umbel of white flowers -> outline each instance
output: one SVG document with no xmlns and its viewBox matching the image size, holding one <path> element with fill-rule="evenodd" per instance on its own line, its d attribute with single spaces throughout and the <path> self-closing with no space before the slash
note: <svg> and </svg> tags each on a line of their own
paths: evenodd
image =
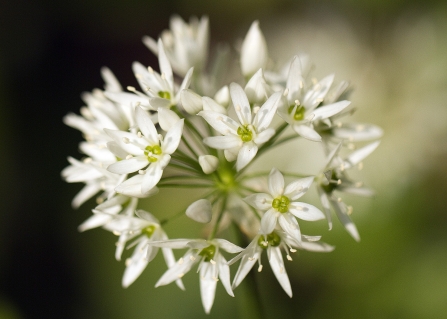
<svg viewBox="0 0 447 319">
<path fill-rule="evenodd" d="M 118 236 L 115 258 L 120 261 L 124 248 L 135 247 L 132 255 L 126 259 L 122 283 L 125 288 L 133 283 L 161 249 L 168 269 L 157 282 L 156 287 L 174 282 L 183 290 L 182 277 L 198 264 L 202 305 L 208 314 L 213 304 L 217 282 L 221 281 L 228 294 L 234 296 L 233 290 L 241 283 L 257 261 L 258 271 L 262 270 L 261 256 L 265 250 L 272 270 L 285 292 L 292 298 L 292 290 L 283 259 L 283 252 L 290 262 L 297 249 L 329 253 L 334 247 L 319 241 L 321 236 L 302 235 L 300 224 L 325 219 L 332 229 L 332 210 L 349 234 L 356 240 L 361 240 L 358 231 L 350 216 L 354 209 L 344 202 L 342 196 L 346 193 L 370 197 L 374 192 L 348 177 L 348 170 L 363 167 L 363 160 L 377 148 L 383 130 L 372 124 L 349 122 L 353 109 L 347 98 L 348 82 L 336 82 L 333 74 L 318 80 L 311 77 L 308 56 L 302 53 L 292 57 L 289 63 L 279 69 L 269 68 L 267 44 L 257 21 L 253 22 L 241 46 L 239 61 L 231 63 L 226 60 L 227 51 L 218 51 L 215 58 L 208 62 L 209 28 L 208 18 L 192 18 L 188 24 L 176 15 L 171 20 L 171 29 L 164 31 L 158 40 L 146 37 L 142 40 L 159 59 L 159 72 L 134 61 L 132 68 L 141 90 L 129 86 L 125 92 L 109 68 L 102 68 L 101 73 L 105 82 L 104 90 L 97 89 L 81 95 L 86 105 L 81 108 L 81 115 L 69 114 L 63 118 L 66 124 L 81 131 L 85 139 L 78 147 L 85 156 L 80 160 L 69 157 L 69 166 L 61 172 L 67 182 L 85 184 L 72 203 L 74 209 L 96 196 L 96 206 L 92 207 L 93 214 L 78 227 L 80 231 L 101 227 Z M 305 147 L 311 143 L 319 143 L 326 155 L 314 154 L 315 162 L 322 162 L 320 173 L 302 175 L 275 167 L 264 161 L 259 170 L 253 170 L 251 164 L 265 153 L 275 151 L 278 146 L 287 143 L 291 146 L 302 137 L 310 142 L 302 144 L 302 152 L 312 152 Z M 168 212 L 173 204 L 156 194 L 163 188 L 181 188 L 198 189 L 197 196 L 177 215 L 143 211 L 145 200 L 164 201 Z M 181 233 L 167 235 L 163 228 L 170 221 L 185 215 L 193 222 L 204 223 L 206 238 L 184 239 Z M 240 67 L 240 83 L 221 83 L 225 76 L 220 70 Z M 237 243 L 216 236 L 226 236 L 225 228 L 232 224 L 245 240 Z M 312 186 L 317 189 L 321 202 L 310 204 L 302 200 Z M 230 266 L 238 261 L 239 266 L 231 283 Z M 176 260 L 173 249 L 186 249 L 183 256 Z M 299 162 L 298 153 L 287 153 L 289 161 Z M 225 254 L 238 254 L 227 263 Z M 227 61 L 223 69 L 217 66 Z"/>
</svg>

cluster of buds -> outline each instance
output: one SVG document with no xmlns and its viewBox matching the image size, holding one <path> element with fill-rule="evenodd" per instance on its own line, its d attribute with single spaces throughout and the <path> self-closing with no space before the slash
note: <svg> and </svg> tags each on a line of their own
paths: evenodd
<svg viewBox="0 0 447 319">
<path fill-rule="evenodd" d="M 197 263 L 199 268 L 202 303 L 207 314 L 212 308 L 217 282 L 221 281 L 227 293 L 233 296 L 233 292 L 258 261 L 258 271 L 262 270 L 261 255 L 266 250 L 271 268 L 283 289 L 291 298 L 292 290 L 283 259 L 283 252 L 289 261 L 292 253 L 301 250 L 328 252 L 333 250 L 332 246 L 319 241 L 321 237 L 301 234 L 299 222 L 326 220 L 332 229 L 332 210 L 355 241 L 360 239 L 357 229 L 351 219 L 352 207 L 343 202 L 342 193 L 370 196 L 373 191 L 348 177 L 348 170 L 362 166 L 362 160 L 377 148 L 383 130 L 371 124 L 345 122 L 354 109 L 346 98 L 349 86 L 346 81 L 335 83 L 333 74 L 318 80 L 311 77 L 309 59 L 305 54 L 295 55 L 279 72 L 271 67 L 266 42 L 257 21 L 252 24 L 240 48 L 240 83 L 220 84 L 224 77 L 219 70 L 229 69 L 231 65 L 218 68 L 229 52 L 220 50 L 208 65 L 209 28 L 207 18 L 193 19 L 188 23 L 176 16 L 171 19 L 171 29 L 163 32 L 158 41 L 146 36 L 143 41 L 158 58 L 159 72 L 136 61 L 132 67 L 141 90 L 128 86 L 126 92 L 109 69 L 103 67 L 104 90 L 96 89 L 82 96 L 86 106 L 81 108 L 81 115 L 69 114 L 63 119 L 66 124 L 81 131 L 86 139 L 80 143 L 80 150 L 86 156 L 81 160 L 68 158 L 70 165 L 61 172 L 67 182 L 78 182 L 86 184 L 71 203 L 75 209 L 96 195 L 97 206 L 92 209 L 93 215 L 79 226 L 80 231 L 101 227 L 119 236 L 115 257 L 120 261 L 125 247 L 136 247 L 125 263 L 126 267 L 122 281 L 125 288 L 134 282 L 161 249 L 168 268 L 155 285 L 166 285 L 174 281 L 183 290 L 182 277 Z M 205 224 L 205 239 L 169 238 L 162 227 L 179 215 L 164 216 L 159 212 L 150 213 L 141 209 L 147 197 L 156 202 L 158 190 L 164 188 L 201 189 L 200 198 L 190 203 L 180 214 L 189 217 L 181 222 L 188 223 L 196 222 Z M 270 166 L 262 170 L 253 170 L 251 164 L 264 154 L 285 143 L 294 144 L 299 138 L 321 145 L 325 155 L 320 173 L 315 176 L 302 175 Z M 221 231 L 232 224 L 246 241 L 237 244 L 215 236 L 226 233 Z M 316 187 L 321 203 L 313 205 L 298 200 L 312 187 Z M 230 266 L 240 260 L 239 267 L 231 281 Z M 172 249 L 186 249 L 185 255 L 177 260 Z M 290 161 L 298 161 L 298 155 L 286 153 Z M 238 254 L 228 262 L 223 254 Z"/>
</svg>

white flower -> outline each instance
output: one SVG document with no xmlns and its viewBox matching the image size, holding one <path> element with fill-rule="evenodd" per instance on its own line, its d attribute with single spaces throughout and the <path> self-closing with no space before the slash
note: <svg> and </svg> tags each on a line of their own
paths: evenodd
<svg viewBox="0 0 447 319">
<path fill-rule="evenodd" d="M 228 264 L 231 265 L 241 259 L 239 267 L 233 280 L 232 287 L 234 289 L 239 285 L 258 260 L 258 271 L 261 272 L 263 268 L 261 261 L 261 257 L 263 250 L 267 250 L 268 257 L 272 270 L 281 286 L 288 295 L 292 298 L 292 292 L 290 282 L 285 267 L 281 251 L 281 247 L 285 252 L 288 260 L 291 262 L 292 258 L 288 252 L 296 252 L 296 248 L 304 249 L 312 251 L 325 252 L 330 252 L 335 248 L 327 244 L 316 242 L 321 238 L 302 235 L 299 242 L 284 233 L 280 231 L 274 231 L 267 235 L 261 234 L 256 235 L 249 245 L 238 255 L 229 261 Z"/>
<path fill-rule="evenodd" d="M 324 214 L 317 208 L 309 204 L 295 201 L 299 198 L 309 189 L 313 181 L 314 177 L 309 177 L 296 180 L 284 187 L 284 176 L 274 167 L 269 174 L 269 194 L 263 193 L 252 194 L 244 199 L 248 204 L 261 211 L 266 211 L 261 220 L 261 232 L 265 234 L 270 234 L 275 228 L 278 222 L 283 230 L 298 242 L 301 240 L 301 232 L 295 217 L 309 221 L 314 221 L 324 219 Z"/>
<path fill-rule="evenodd" d="M 265 102 L 270 95 L 272 90 L 266 82 L 263 73 L 262 69 L 259 69 L 248 81 L 246 85 L 244 90 L 250 103 L 254 105 L 259 105 Z"/>
<path fill-rule="evenodd" d="M 114 217 L 111 221 L 104 225 L 104 228 L 120 236 L 117 244 L 116 259 L 120 260 L 123 249 L 126 243 L 133 239 L 137 238 L 128 248 L 136 245 L 132 256 L 126 260 L 126 268 L 123 276 L 122 283 L 123 287 L 127 287 L 135 281 L 145 269 L 149 262 L 153 260 L 158 253 L 159 247 L 150 245 L 154 241 L 166 240 L 169 239 L 162 229 L 157 219 L 151 214 L 142 210 L 137 210 L 136 214 L 139 218 L 128 216 L 119 215 Z M 162 250 L 165 261 L 168 267 L 172 267 L 175 263 L 175 258 L 171 249 L 164 247 Z M 176 283 L 182 289 L 184 289 L 181 280 L 177 278 Z"/>
<path fill-rule="evenodd" d="M 164 169 L 168 164 L 171 158 L 170 154 L 175 152 L 179 144 L 183 127 L 183 119 L 179 120 L 169 129 L 164 138 L 159 135 L 155 127 L 148 114 L 142 109 L 138 107 L 135 112 L 138 126 L 141 132 L 140 134 L 135 134 L 127 132 L 119 131 L 106 130 L 107 134 L 113 138 L 113 142 L 108 143 L 108 146 L 118 145 L 122 149 L 129 154 L 126 158 L 119 161 L 111 165 L 107 169 L 111 172 L 117 174 L 126 174 L 138 171 L 139 175 L 132 177 L 117 187 L 116 191 L 124 194 L 128 193 L 140 195 L 145 195 L 157 184 L 161 177 Z"/>
<path fill-rule="evenodd" d="M 371 196 L 374 194 L 372 190 L 363 186 L 363 182 L 354 182 L 346 175 L 346 170 L 357 166 L 360 168 L 363 166 L 362 161 L 377 148 L 380 142 L 376 141 L 366 146 L 351 153 L 346 159 L 342 159 L 338 154 L 341 148 L 341 142 L 337 147 L 333 149 L 331 153 L 328 157 L 327 163 L 322 173 L 318 179 L 317 188 L 329 225 L 329 229 L 332 229 L 331 209 L 331 205 L 334 210 L 338 218 L 348 232 L 356 241 L 360 241 L 360 236 L 356 227 L 349 216 L 352 212 L 352 207 L 346 205 L 340 197 L 336 196 L 336 192 L 343 192 L 356 195 L 365 196 Z"/>
<path fill-rule="evenodd" d="M 164 30 L 161 37 L 166 49 L 166 54 L 175 72 L 181 76 L 185 76 L 188 70 L 192 67 L 200 71 L 204 69 L 207 59 L 209 40 L 209 22 L 207 16 L 203 16 L 199 21 L 196 17 L 192 17 L 189 24 L 184 21 L 181 17 L 174 15 L 170 21 L 170 30 Z M 159 49 L 155 40 L 145 35 L 143 42 L 154 54 L 159 55 Z"/>
<path fill-rule="evenodd" d="M 176 264 L 168 269 L 156 283 L 155 287 L 166 285 L 184 276 L 191 269 L 194 264 L 199 263 L 201 297 L 205 312 L 209 313 L 213 304 L 217 282 L 220 279 L 226 290 L 229 295 L 234 296 L 231 286 L 229 267 L 226 260 L 220 252 L 221 249 L 230 253 L 237 253 L 242 251 L 243 249 L 223 239 L 204 240 L 198 239 L 194 240 L 188 239 L 178 239 L 174 240 L 162 241 L 151 243 L 153 246 L 166 247 L 174 249 L 180 249 L 189 248 L 183 257 L 178 260 Z"/>
<path fill-rule="evenodd" d="M 186 74 L 179 88 L 175 85 L 171 66 L 165 52 L 161 38 L 158 42 L 158 48 L 159 52 L 158 56 L 161 74 L 149 67 L 148 69 L 138 62 L 134 62 L 132 66 L 134 74 L 141 87 L 146 94 L 138 91 L 132 86 L 127 89 L 134 93 L 120 92 L 107 92 L 105 93 L 108 98 L 120 104 L 125 105 L 140 106 L 152 111 L 156 111 L 160 108 L 169 108 L 179 102 L 180 98 L 180 92 L 184 89 L 188 89 L 193 71 L 192 67 Z"/>
<path fill-rule="evenodd" d="M 225 150 L 225 156 L 228 161 L 233 161 L 237 158 L 236 167 L 238 171 L 247 165 L 254 157 L 258 150 L 258 145 L 265 143 L 274 135 L 275 130 L 269 126 L 276 112 L 277 103 L 281 96 L 280 92 L 273 94 L 262 106 L 255 115 L 253 114 L 245 92 L 237 83 L 230 84 L 230 93 L 239 122 L 221 113 L 213 111 L 203 111 L 198 114 L 204 118 L 209 124 L 223 136 L 218 136 L 208 137 L 203 140 L 205 144 L 213 148 Z"/>
<path fill-rule="evenodd" d="M 312 124 L 317 121 L 324 120 L 340 112 L 350 104 L 350 101 L 341 101 L 328 105 L 320 106 L 324 99 L 332 84 L 334 76 L 332 75 L 325 77 L 319 82 L 314 84 L 312 88 L 306 91 L 304 83 L 304 79 L 302 75 L 300 58 L 296 55 L 290 66 L 289 74 L 286 86 L 286 92 L 283 97 L 281 105 L 278 108 L 278 114 L 287 122 L 291 125 L 295 132 L 307 139 L 314 141 L 321 141 L 321 137 L 314 129 Z"/>
<path fill-rule="evenodd" d="M 240 60 L 242 73 L 246 78 L 250 77 L 257 71 L 262 68 L 265 68 L 268 60 L 268 56 L 267 45 L 264 37 L 259 27 L 259 21 L 254 21 L 251 26 L 242 44 Z"/>
</svg>

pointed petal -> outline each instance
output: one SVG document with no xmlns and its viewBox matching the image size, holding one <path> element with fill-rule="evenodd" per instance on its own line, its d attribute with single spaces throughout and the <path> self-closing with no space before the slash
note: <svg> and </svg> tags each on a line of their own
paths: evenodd
<svg viewBox="0 0 447 319">
<path fill-rule="evenodd" d="M 146 258 L 146 254 L 148 249 L 153 250 L 159 250 L 155 247 L 148 246 L 147 240 L 142 240 L 137 246 L 134 251 L 131 257 L 126 262 L 127 266 L 124 273 L 122 280 L 122 285 L 125 289 L 134 282 L 140 275 L 144 270 L 149 262 L 149 259 Z"/>
<path fill-rule="evenodd" d="M 258 149 L 258 147 L 255 143 L 251 142 L 247 142 L 249 143 L 245 143 L 239 151 L 237 159 L 236 166 L 237 171 L 239 171 L 243 168 L 248 164 L 250 163 L 257 153 Z"/>
<path fill-rule="evenodd" d="M 282 96 L 282 92 L 277 92 L 270 96 L 268 100 L 267 100 L 256 114 L 253 125 L 258 129 L 259 133 L 268 128 L 277 110 L 278 102 Z"/>
<path fill-rule="evenodd" d="M 253 207 L 257 209 L 265 211 L 271 208 L 272 208 L 272 203 L 273 199 L 271 195 L 270 194 L 260 193 L 256 193 L 258 194 L 254 194 L 250 195 L 243 199 L 244 201 Z"/>
<path fill-rule="evenodd" d="M 216 262 L 218 266 L 219 277 L 225 289 L 229 295 L 234 297 L 234 294 L 231 287 L 230 274 L 229 266 L 228 266 L 227 262 L 224 257 L 220 254 L 219 253 L 216 259 Z"/>
<path fill-rule="evenodd" d="M 184 90 L 180 91 L 180 96 L 181 104 L 184 109 L 188 114 L 195 115 L 200 112 L 203 108 L 202 97 L 193 91 L 189 89 Z"/>
<path fill-rule="evenodd" d="M 269 128 L 259 133 L 254 140 L 254 142 L 258 145 L 262 144 L 268 141 L 272 138 L 275 133 L 275 129 L 271 128 Z"/>
<path fill-rule="evenodd" d="M 338 202 L 338 201 L 330 199 L 330 201 L 338 218 L 350 235 L 358 242 L 360 241 L 360 237 L 357 229 L 355 225 L 347 214 L 346 210 L 344 209 L 343 204 Z"/>
<path fill-rule="evenodd" d="M 172 69 L 169 61 L 166 55 L 164 48 L 163 43 L 161 39 L 159 39 L 158 42 L 158 54 L 160 70 L 161 74 L 164 75 L 170 87 L 170 91 L 173 92 L 174 90 L 174 86 Z"/>
<path fill-rule="evenodd" d="M 330 117 L 340 112 L 348 106 L 351 102 L 349 101 L 341 101 L 336 103 L 319 107 L 313 111 L 311 116 L 313 116 L 312 120 L 310 121 L 316 121 L 329 118 Z"/>
<path fill-rule="evenodd" d="M 260 252 L 256 250 L 253 256 L 246 254 L 244 254 L 241 260 L 240 264 L 236 273 L 233 279 L 232 288 L 235 289 L 243 280 L 256 263 L 256 262 L 259 258 Z"/>
<path fill-rule="evenodd" d="M 351 153 L 346 160 L 347 164 L 348 164 L 346 168 L 351 167 L 359 163 L 376 149 L 380 143 L 380 141 L 376 141 Z"/>
<path fill-rule="evenodd" d="M 287 185 L 284 192 L 284 195 L 289 197 L 291 200 L 295 200 L 299 198 L 305 193 L 308 191 L 314 180 L 314 176 L 309 176 L 311 177 L 308 177 L 296 180 Z"/>
<path fill-rule="evenodd" d="M 171 154 L 175 152 L 180 142 L 183 130 L 184 120 L 185 119 L 180 119 L 171 127 L 165 136 L 162 142 L 162 149 L 164 154 Z"/>
<path fill-rule="evenodd" d="M 268 57 L 267 46 L 266 41 L 259 27 L 259 21 L 254 21 L 251 26 L 242 44 L 240 57 L 242 74 L 246 77 L 250 77 L 252 75 L 258 70 L 265 67 L 267 63 Z"/>
<path fill-rule="evenodd" d="M 251 116 L 251 110 L 249 102 L 246 95 L 244 91 L 240 85 L 236 83 L 230 83 L 230 93 L 233 103 L 236 112 L 238 117 L 241 124 L 246 125 L 251 124 L 252 119 Z"/>
<path fill-rule="evenodd" d="M 134 172 L 146 167 L 149 163 L 146 156 L 138 156 L 137 157 L 133 157 L 129 159 L 122 160 L 112 164 L 107 167 L 107 170 L 113 173 L 118 174 L 126 174 Z"/>
<path fill-rule="evenodd" d="M 224 239 L 217 238 L 213 240 L 218 244 L 219 247 L 229 253 L 237 253 L 242 251 L 244 249 Z"/>
<path fill-rule="evenodd" d="M 211 111 L 216 112 L 221 114 L 225 114 L 227 113 L 227 109 L 223 106 L 214 100 L 208 97 L 204 96 L 203 98 L 202 96 L 203 110 L 206 111 Z M 237 127 L 239 124 L 235 122 Z"/>
<path fill-rule="evenodd" d="M 205 311 L 208 314 L 210 311 L 214 301 L 217 282 L 213 277 L 215 275 L 213 270 L 214 266 L 208 262 L 202 262 L 200 272 L 200 287 L 202 303 Z"/>
<path fill-rule="evenodd" d="M 141 187 L 141 189 L 142 193 L 146 193 L 150 191 L 159 181 L 161 178 L 163 171 L 160 166 L 161 165 L 156 165 L 156 163 L 152 163 L 148 168 L 143 176 Z"/>
<path fill-rule="evenodd" d="M 290 282 L 287 274 L 285 268 L 282 256 L 279 247 L 268 247 L 268 256 L 271 267 L 277 279 L 281 286 L 288 295 L 290 297 L 292 297 L 292 292 Z"/>
<path fill-rule="evenodd" d="M 201 111 L 198 115 L 202 117 L 217 131 L 222 135 L 226 135 L 230 134 L 237 135 L 237 130 L 240 125 L 235 121 L 229 117 L 223 114 L 217 112 L 211 111 Z"/>
<path fill-rule="evenodd" d="M 335 137 L 346 139 L 353 142 L 360 141 L 365 141 L 379 138 L 383 135 L 383 131 L 380 127 L 370 124 L 349 123 L 345 123 L 340 127 L 333 127 L 332 131 Z"/>
<path fill-rule="evenodd" d="M 305 138 L 309 140 L 314 141 L 320 142 L 321 141 L 321 137 L 314 129 L 309 126 L 305 125 L 293 125 L 292 127 L 296 133 Z"/>
<path fill-rule="evenodd" d="M 332 222 L 330 205 L 328 195 L 319 187 L 317 187 L 318 195 L 319 193 L 320 200 L 324 209 L 324 211 L 328 224 L 329 230 L 333 229 L 332 228 Z"/>
<path fill-rule="evenodd" d="M 261 230 L 263 234 L 270 234 L 274 229 L 276 225 L 277 217 L 277 213 L 274 209 L 270 209 L 262 216 L 261 223 Z"/>
<path fill-rule="evenodd" d="M 236 136 L 232 135 L 227 135 L 229 136 L 219 136 L 207 137 L 203 139 L 203 142 L 207 145 L 213 148 L 220 149 L 229 149 L 239 147 L 242 142 L 240 138 Z"/>
<path fill-rule="evenodd" d="M 141 189 L 141 185 L 143 181 L 144 175 L 135 175 L 119 185 L 114 189 L 118 193 L 132 197 L 143 198 L 156 194 L 159 190 L 155 187 L 151 189 L 147 192 L 143 193 Z"/>
<path fill-rule="evenodd" d="M 269 183 L 268 183 L 270 194 L 271 194 L 273 198 L 283 195 L 284 191 L 284 178 L 280 171 L 273 167 L 269 175 Z"/>
<path fill-rule="evenodd" d="M 199 163 L 202 169 L 205 174 L 210 174 L 214 172 L 217 168 L 219 164 L 219 159 L 216 157 L 212 155 L 201 155 L 203 156 L 199 156 Z"/>
<path fill-rule="evenodd" d="M 173 111 L 169 109 L 165 108 L 158 108 L 158 116 L 160 127 L 165 131 L 167 131 L 171 129 L 180 119 L 180 117 Z"/>
<path fill-rule="evenodd" d="M 290 203 L 289 210 L 294 216 L 303 220 L 310 221 L 315 221 L 320 220 L 325 218 L 325 216 L 319 209 L 312 205 L 306 203 L 298 202 L 292 202 L 294 203 Z"/>
<path fill-rule="evenodd" d="M 286 212 L 285 214 L 281 214 L 278 218 L 278 222 L 282 229 L 290 236 L 300 243 L 301 241 L 301 234 L 298 222 L 297 223 L 296 219 Z"/>
</svg>

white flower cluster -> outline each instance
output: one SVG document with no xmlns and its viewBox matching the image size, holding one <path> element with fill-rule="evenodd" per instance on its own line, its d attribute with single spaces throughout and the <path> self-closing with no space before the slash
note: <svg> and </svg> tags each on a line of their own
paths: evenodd
<svg viewBox="0 0 447 319">
<path fill-rule="evenodd" d="M 297 249 L 322 252 L 332 251 L 333 247 L 319 241 L 321 236 L 302 235 L 298 220 L 311 221 L 326 219 L 332 229 L 331 210 L 357 242 L 360 236 L 350 217 L 353 208 L 345 204 L 339 194 L 346 193 L 368 196 L 373 192 L 347 176 L 347 170 L 362 166 L 362 161 L 377 147 L 379 142 L 364 143 L 381 137 L 383 130 L 373 125 L 341 121 L 354 111 L 346 99 L 348 83 L 344 81 L 335 84 L 333 74 L 318 81 L 310 76 L 309 58 L 302 54 L 294 57 L 279 72 L 270 68 L 266 42 L 257 21 L 252 24 L 242 44 L 240 56 L 241 83 L 212 87 L 223 80 L 214 66 L 224 61 L 218 56 L 207 66 L 209 29 L 207 18 L 193 19 L 188 24 L 176 16 L 171 19 L 171 30 L 165 31 L 158 41 L 145 36 L 144 43 L 158 56 L 160 73 L 137 62 L 133 63 L 133 71 L 142 91 L 130 86 L 125 92 L 110 70 L 105 67 L 102 72 L 106 88 L 82 95 L 86 106 L 81 109 L 81 115 L 69 114 L 63 119 L 66 124 L 81 131 L 86 139 L 79 146 L 85 157 L 80 161 L 69 157 L 70 165 L 61 172 L 67 182 L 81 182 L 86 185 L 75 197 L 72 204 L 76 208 L 96 195 L 97 206 L 93 210 L 93 215 L 80 225 L 80 231 L 101 227 L 119 236 L 115 258 L 120 261 L 124 247 L 135 247 L 132 256 L 127 259 L 122 283 L 125 288 L 133 283 L 161 248 L 168 268 L 155 285 L 166 285 L 174 281 L 183 290 L 182 276 L 198 263 L 201 293 L 204 309 L 208 314 L 213 304 L 217 281 L 221 281 L 230 296 L 258 261 L 258 271 L 262 271 L 261 254 L 265 251 L 274 274 L 287 294 L 291 297 L 292 291 L 283 258 L 284 252 L 288 260 Z M 162 221 L 140 208 L 145 198 L 155 195 L 160 188 L 200 188 L 207 193 L 184 209 L 184 214 L 194 221 L 210 225 L 207 239 L 169 239 L 162 227 L 176 216 L 159 216 Z M 251 164 L 263 154 L 284 143 L 294 143 L 300 137 L 321 145 L 326 154 L 326 163 L 318 176 L 303 176 L 270 167 L 262 171 L 249 170 Z M 235 244 L 215 236 L 229 225 L 234 225 L 247 241 Z M 320 196 L 322 211 L 318 207 L 298 200 L 312 187 L 316 187 Z M 229 266 L 240 260 L 239 267 L 231 283 Z M 172 249 L 186 249 L 186 253 L 176 261 Z M 227 262 L 223 252 L 237 255 Z M 296 162 L 298 154 L 283 154 Z M 174 73 L 184 80 L 179 84 L 174 81 Z M 268 179 L 268 187 L 262 188 L 262 179 Z"/>
</svg>

